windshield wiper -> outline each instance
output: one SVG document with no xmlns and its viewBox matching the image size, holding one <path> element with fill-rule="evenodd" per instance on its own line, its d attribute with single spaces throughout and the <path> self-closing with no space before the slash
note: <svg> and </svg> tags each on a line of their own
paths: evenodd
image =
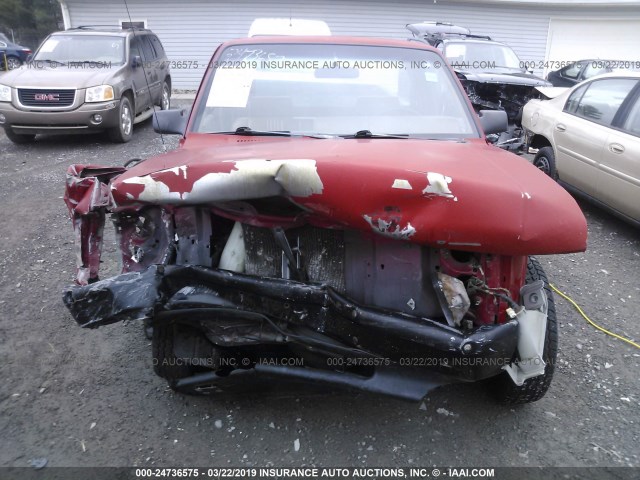
<svg viewBox="0 0 640 480">
<path fill-rule="evenodd" d="M 103 64 L 108 62 L 92 60 L 70 60 L 69 63 L 74 64 L 83 64 L 87 63 L 98 64 Z"/>
<path fill-rule="evenodd" d="M 343 138 L 349 139 L 352 138 L 361 138 L 384 139 L 405 139 L 409 138 L 409 134 L 375 134 L 368 130 L 361 130 L 351 135 L 339 135 Z"/>
<path fill-rule="evenodd" d="M 258 136 L 292 136 L 292 133 L 289 131 L 270 131 L 254 130 L 249 127 L 243 126 L 237 128 L 233 133 L 237 135 Z"/>
<path fill-rule="evenodd" d="M 218 134 L 243 135 L 244 136 L 268 136 L 291 137 L 306 137 L 323 139 L 330 138 L 334 137 L 330 135 L 319 135 L 298 133 L 294 133 L 290 131 L 272 131 L 254 130 L 249 127 L 244 126 L 238 127 L 235 131 L 217 132 L 211 132 L 209 133 Z"/>
<path fill-rule="evenodd" d="M 55 60 L 50 59 L 46 59 L 42 60 L 37 59 L 34 61 L 39 62 L 46 62 L 52 64 L 61 65 L 65 66 L 66 64 L 66 63 Z"/>
</svg>

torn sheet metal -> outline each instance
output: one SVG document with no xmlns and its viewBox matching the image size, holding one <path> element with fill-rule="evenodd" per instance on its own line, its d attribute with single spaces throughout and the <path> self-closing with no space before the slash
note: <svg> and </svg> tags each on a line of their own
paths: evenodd
<svg viewBox="0 0 640 480">
<path fill-rule="evenodd" d="M 108 185 L 110 180 L 126 171 L 125 167 L 104 167 L 89 165 L 75 165 L 69 166 L 66 175 L 66 186 L 64 200 L 71 216 L 78 215 L 85 215 L 98 209 L 110 205 L 110 197 Z"/>
<path fill-rule="evenodd" d="M 416 233 L 416 230 L 409 221 L 402 225 L 398 219 L 394 218 L 388 218 L 386 219 L 380 216 L 374 214 L 370 215 L 363 215 L 364 220 L 368 223 L 374 232 L 387 237 L 402 240 L 407 240 Z"/>
<path fill-rule="evenodd" d="M 72 165 L 67 169 L 64 201 L 67 206 L 74 230 L 77 274 L 76 279 L 77 283 L 84 285 L 98 279 L 98 275 L 102 246 L 105 217 L 105 210 L 111 204 L 108 183 L 112 178 L 123 173 L 126 169 L 122 167 L 102 167 L 90 165 Z"/>
<path fill-rule="evenodd" d="M 463 282 L 457 278 L 438 272 L 437 276 L 438 278 L 437 285 L 445 300 L 443 307 L 445 310 L 445 317 L 450 325 L 460 327 L 462 320 L 468 311 L 471 305 L 470 300 Z"/>
</svg>

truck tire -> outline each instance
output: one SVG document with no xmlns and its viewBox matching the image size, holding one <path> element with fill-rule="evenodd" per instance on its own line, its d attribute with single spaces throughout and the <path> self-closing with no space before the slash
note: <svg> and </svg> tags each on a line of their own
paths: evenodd
<svg viewBox="0 0 640 480">
<path fill-rule="evenodd" d="M 546 365 L 544 374 L 527 379 L 521 386 L 515 385 L 508 373 L 504 372 L 490 380 L 489 385 L 497 400 L 501 403 L 507 405 L 516 405 L 534 402 L 543 398 L 550 386 L 554 373 L 558 347 L 558 332 L 554 298 L 545 273 L 537 259 L 529 257 L 526 276 L 526 282 L 531 283 L 538 280 L 543 280 L 545 284 L 545 291 L 548 301 L 547 323 L 543 357 Z"/>
<path fill-rule="evenodd" d="M 132 137 L 134 120 L 134 113 L 130 99 L 126 96 L 122 96 L 120 102 L 118 109 L 118 121 L 117 125 L 108 130 L 110 140 L 115 143 L 125 143 L 130 141 Z"/>
<path fill-rule="evenodd" d="M 155 373 L 166 380 L 171 388 L 178 391 L 175 387 L 174 382 L 180 379 L 188 377 L 194 374 L 193 368 L 189 365 L 185 364 L 184 359 L 179 359 L 175 354 L 174 343 L 174 339 L 176 335 L 176 326 L 172 324 L 164 325 L 154 325 L 152 331 L 152 344 L 153 368 Z"/>
</svg>

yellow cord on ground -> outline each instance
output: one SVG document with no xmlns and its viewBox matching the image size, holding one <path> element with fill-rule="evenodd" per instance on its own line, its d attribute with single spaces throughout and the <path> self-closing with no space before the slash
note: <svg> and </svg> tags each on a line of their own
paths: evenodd
<svg viewBox="0 0 640 480">
<path fill-rule="evenodd" d="M 558 289 L 553 285 L 549 284 L 550 288 L 554 290 L 560 296 L 572 304 L 576 309 L 585 319 L 585 320 L 595 328 L 605 333 L 606 334 L 630 344 L 635 347 L 640 349 L 640 344 L 636 343 L 631 340 L 621 336 L 609 331 L 598 325 L 589 318 L 579 306 L 576 302 L 569 297 Z"/>
</svg>

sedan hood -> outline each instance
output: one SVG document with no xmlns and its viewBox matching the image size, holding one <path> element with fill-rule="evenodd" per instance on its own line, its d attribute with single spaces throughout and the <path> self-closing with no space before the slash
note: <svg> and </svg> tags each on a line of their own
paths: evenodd
<svg viewBox="0 0 640 480">
<path fill-rule="evenodd" d="M 586 222 L 574 199 L 554 182 L 522 158 L 488 145 L 480 139 L 462 142 L 408 139 L 318 139 L 296 138 L 272 139 L 227 136 L 217 137 L 215 146 L 197 147 L 197 139 L 190 140 L 194 144 L 143 162 L 111 181 L 112 199 L 118 209 L 138 208 L 148 204 L 167 205 L 211 205 L 213 209 L 226 203 L 282 196 L 297 205 L 306 222 L 337 228 L 352 228 L 411 242 L 455 249 L 517 255 L 561 253 L 583 251 L 586 247 Z"/>
<path fill-rule="evenodd" d="M 89 67 L 83 68 L 79 65 L 71 68 L 66 66 L 52 67 L 39 63 L 37 68 L 28 64 L 16 69 L 8 72 L 0 78 L 0 83 L 13 87 L 40 88 L 72 88 L 77 89 L 86 88 L 103 84 L 105 79 L 113 74 L 116 69 L 103 67 L 96 65 Z"/>
</svg>

